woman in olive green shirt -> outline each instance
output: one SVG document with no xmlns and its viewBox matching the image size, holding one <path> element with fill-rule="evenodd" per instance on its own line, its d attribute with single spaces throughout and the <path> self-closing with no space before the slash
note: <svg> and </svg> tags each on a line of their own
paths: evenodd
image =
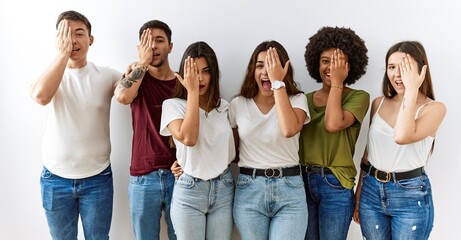
<svg viewBox="0 0 461 240">
<path fill-rule="evenodd" d="M 354 194 L 353 190 L 355 178 L 357 171 L 353 161 L 356 142 L 360 132 L 362 122 L 368 110 L 370 98 L 368 93 L 362 90 L 356 90 L 346 86 L 354 83 L 365 73 L 368 62 L 367 49 L 363 41 L 353 30 L 346 28 L 323 27 L 316 34 L 311 37 L 306 47 L 305 58 L 309 74 L 313 79 L 322 84 L 321 88 L 306 95 L 311 117 L 311 122 L 303 127 L 300 137 L 300 162 L 302 166 L 308 206 L 308 227 L 305 239 L 317 240 L 346 239 L 354 208 Z"/>
</svg>

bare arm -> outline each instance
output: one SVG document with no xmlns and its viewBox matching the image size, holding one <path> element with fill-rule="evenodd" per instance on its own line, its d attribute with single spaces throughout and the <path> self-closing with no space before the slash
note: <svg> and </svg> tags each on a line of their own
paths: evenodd
<svg viewBox="0 0 461 240">
<path fill-rule="evenodd" d="M 410 144 L 421 140 L 429 136 L 434 136 L 446 113 L 446 109 L 444 103 L 436 102 L 432 103 L 423 108 L 417 119 L 415 119 L 416 111 L 417 111 L 416 106 L 419 92 L 419 88 L 424 80 L 427 66 L 423 66 L 421 73 L 418 73 L 418 67 L 416 61 L 409 55 L 407 55 L 399 67 L 401 72 L 402 80 L 405 86 L 405 91 L 401 106 L 396 120 L 394 138 L 395 142 L 399 144 Z"/>
<path fill-rule="evenodd" d="M 148 70 L 152 59 L 153 50 L 152 49 L 152 43 L 153 41 L 150 29 L 145 29 L 141 36 L 141 41 L 138 47 L 138 51 L 140 59 L 139 63 L 130 65 L 128 70 L 133 70 L 128 74 L 126 74 L 124 78 L 120 80 L 114 92 L 115 99 L 121 103 L 126 105 L 131 103 L 136 97 L 143 78 L 145 74 Z"/>
<path fill-rule="evenodd" d="M 46 71 L 36 80 L 31 84 L 30 89 L 30 94 L 33 99 L 38 103 L 42 105 L 47 105 L 51 101 L 55 94 L 62 80 L 64 72 L 72 51 L 72 31 L 68 24 L 68 20 L 62 20 L 58 26 L 58 30 L 56 40 L 56 46 L 59 52 L 50 65 Z"/>
<path fill-rule="evenodd" d="M 304 124 L 304 122 L 307 116 L 306 112 L 304 110 L 297 108 L 293 108 L 292 106 L 285 88 L 281 88 L 274 91 L 275 104 L 280 127 L 283 135 L 288 138 L 293 136 L 300 132 Z M 269 48 L 267 51 L 266 62 L 267 70 L 270 81 L 272 82 L 276 80 L 283 80 L 287 72 L 290 63 L 288 60 L 285 64 L 283 69 L 278 55 L 276 48 Z"/>
<path fill-rule="evenodd" d="M 335 50 L 330 62 L 331 79 L 331 83 L 330 90 L 326 106 L 325 117 L 325 127 L 326 131 L 331 132 L 337 132 L 341 130 L 345 129 L 352 125 L 356 120 L 353 114 L 346 110 L 342 109 L 341 99 L 344 86 L 343 82 L 347 77 L 349 69 L 348 63 L 343 52 L 339 50 Z"/>
<path fill-rule="evenodd" d="M 359 208 L 361 192 L 363 175 L 363 170 L 362 172 L 359 168 L 359 177 L 358 182 L 356 187 L 355 200 L 355 206 L 353 215 L 353 219 L 356 223 L 360 224 L 359 213 Z M 378 107 L 381 100 L 380 96 L 374 100 L 372 104 L 370 116 L 370 126 L 372 121 L 373 117 L 376 112 Z M 364 163 L 368 163 L 368 152 L 366 147 L 361 161 Z"/>
<path fill-rule="evenodd" d="M 187 146 L 194 146 L 197 142 L 199 131 L 199 87 L 198 70 L 196 65 L 194 59 L 188 57 L 184 66 L 185 75 L 183 80 L 180 75 L 176 74 L 175 75 L 188 91 L 186 110 L 184 119 L 179 119 L 175 120 L 168 124 L 168 129 L 173 136 L 173 137 Z"/>
</svg>

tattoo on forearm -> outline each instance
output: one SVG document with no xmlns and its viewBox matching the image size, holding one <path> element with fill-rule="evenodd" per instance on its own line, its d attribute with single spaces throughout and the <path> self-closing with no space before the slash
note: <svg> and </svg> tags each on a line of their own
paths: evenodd
<svg viewBox="0 0 461 240">
<path fill-rule="evenodd" d="M 134 84 L 140 79 L 142 78 L 145 72 L 143 71 L 139 68 L 135 68 L 129 75 L 120 81 L 120 85 L 126 88 L 129 88 Z"/>
</svg>

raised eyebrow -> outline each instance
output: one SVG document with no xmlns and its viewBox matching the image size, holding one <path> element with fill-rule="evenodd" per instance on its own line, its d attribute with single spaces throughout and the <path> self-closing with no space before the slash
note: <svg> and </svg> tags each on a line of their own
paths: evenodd
<svg viewBox="0 0 461 240">
<path fill-rule="evenodd" d="M 202 70 L 210 70 L 209 66 L 205 66 L 207 67 L 203 67 Z"/>
</svg>

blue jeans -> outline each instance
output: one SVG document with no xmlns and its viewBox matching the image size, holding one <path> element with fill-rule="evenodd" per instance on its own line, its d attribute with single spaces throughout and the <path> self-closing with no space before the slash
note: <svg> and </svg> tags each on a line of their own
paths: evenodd
<svg viewBox="0 0 461 240">
<path fill-rule="evenodd" d="M 307 173 L 303 172 L 303 177 L 305 185 L 305 190 L 307 199 L 308 213 L 308 226 L 305 239 L 310 240 L 346 240 L 353 213 L 355 201 L 353 190 L 344 188 L 333 174 L 329 174 Z"/>
<path fill-rule="evenodd" d="M 242 240 L 249 240 L 284 239 L 297 240 L 304 239 L 307 225 L 307 210 L 302 178 L 300 175 L 296 176 L 286 176 L 279 178 L 270 178 L 263 176 L 255 176 L 243 174 L 239 174 L 237 184 L 234 203 L 234 219 Z"/>
<path fill-rule="evenodd" d="M 420 177 L 384 183 L 378 181 L 374 176 L 364 173 L 362 181 L 362 188 L 361 192 L 359 213 L 362 235 L 368 240 L 402 239 L 409 240 L 421 240 L 428 239 L 433 226 L 434 212 L 432 199 L 431 186 L 428 177 L 424 174 Z"/>
<path fill-rule="evenodd" d="M 176 182 L 173 194 L 171 213 L 172 220 L 178 240 L 202 240 L 206 239 L 221 240 L 230 240 L 233 228 L 232 209 L 234 190 L 234 185 L 231 172 L 228 167 L 220 176 L 206 181 L 196 178 L 184 173 L 179 178 Z"/>
<path fill-rule="evenodd" d="M 130 176 L 130 180 L 128 192 L 132 227 L 137 240 L 150 239 L 160 240 L 160 223 L 162 214 L 162 210 L 164 210 L 166 223 L 168 228 L 168 235 L 170 240 L 175 240 L 176 238 L 170 216 L 170 207 L 175 178 L 174 177 L 170 170 L 161 169 L 141 176 Z"/>
<path fill-rule="evenodd" d="M 41 174 L 41 183 L 42 203 L 45 210 L 47 220 L 52 239 L 57 240 L 76 240 L 78 232 L 78 218 L 80 214 L 85 237 L 86 240 L 108 240 L 112 216 L 113 200 L 113 181 L 111 167 L 109 166 L 104 171 L 97 175 L 91 177 L 80 179 L 66 179 L 53 174 L 44 167 Z"/>
</svg>

